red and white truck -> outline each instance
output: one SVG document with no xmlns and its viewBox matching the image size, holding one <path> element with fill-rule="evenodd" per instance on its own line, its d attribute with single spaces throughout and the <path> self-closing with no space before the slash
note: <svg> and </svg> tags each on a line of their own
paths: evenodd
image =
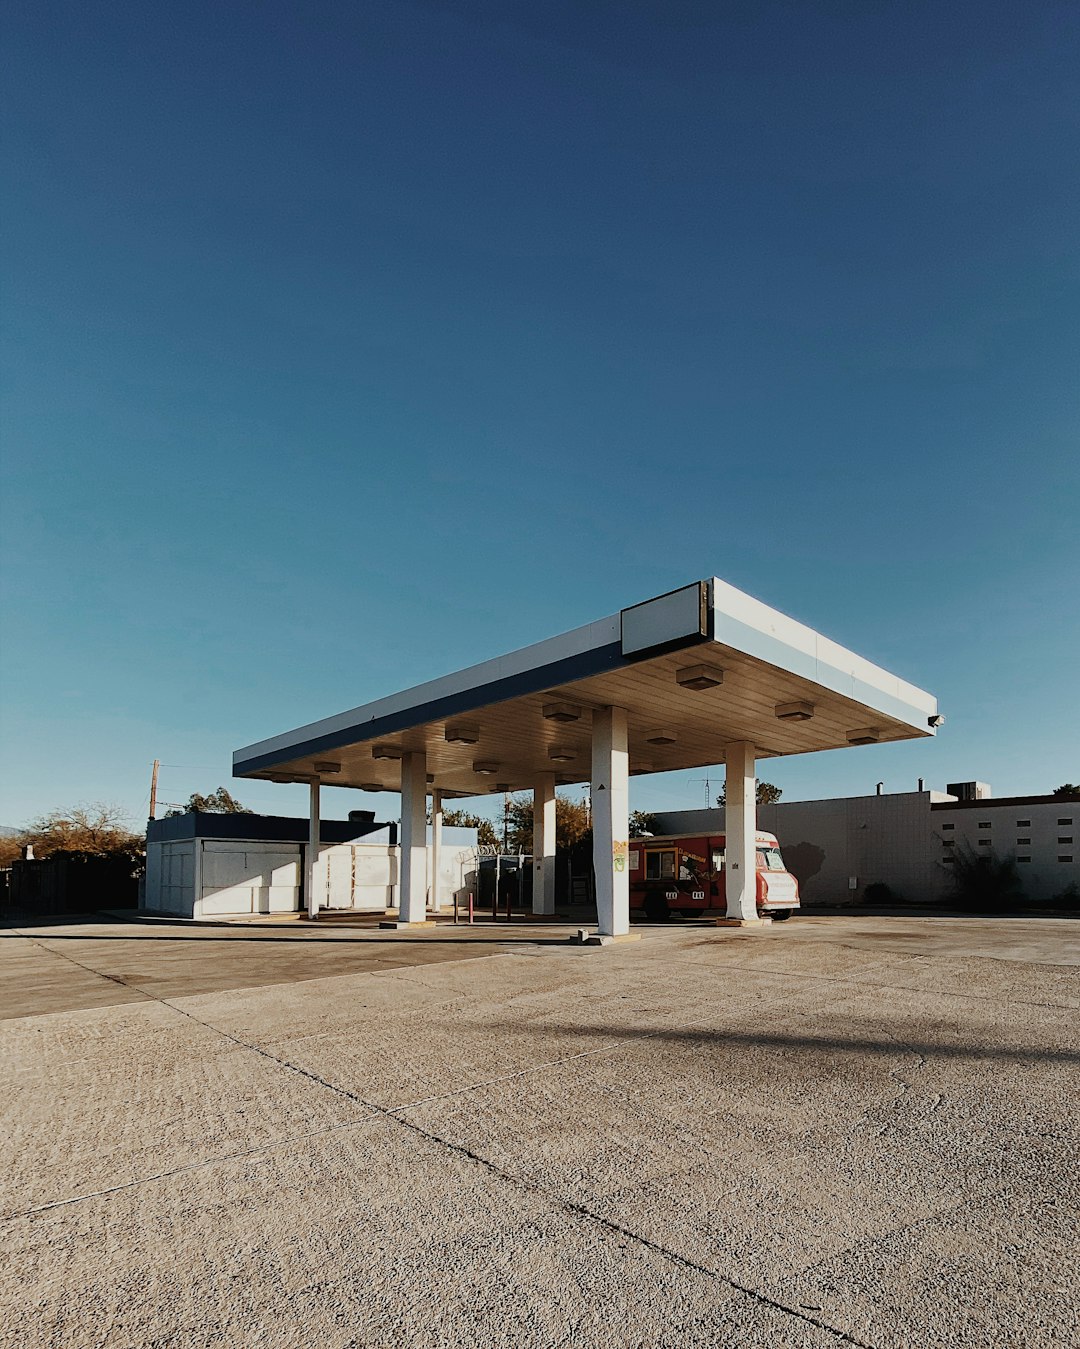
<svg viewBox="0 0 1080 1349">
<path fill-rule="evenodd" d="M 726 842 L 724 834 L 636 838 L 629 843 L 630 909 L 644 912 L 650 920 L 661 921 L 674 912 L 690 918 L 709 912 L 723 914 L 726 910 L 725 872 Z M 755 834 L 757 914 L 783 920 L 800 907 L 798 881 L 785 867 L 776 836 L 764 833 Z"/>
</svg>

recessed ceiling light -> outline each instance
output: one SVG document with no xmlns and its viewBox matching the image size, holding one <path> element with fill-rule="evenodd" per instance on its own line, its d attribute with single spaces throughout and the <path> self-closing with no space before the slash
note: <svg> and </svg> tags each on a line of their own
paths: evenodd
<svg viewBox="0 0 1080 1349">
<path fill-rule="evenodd" d="M 788 721 L 805 721 L 813 718 L 815 709 L 813 704 L 803 701 L 792 702 L 775 705 L 774 713 L 777 719 Z"/>
<path fill-rule="evenodd" d="M 385 790 L 383 784 L 376 782 L 360 783 L 360 790 L 367 792 L 379 792 Z"/>
<path fill-rule="evenodd" d="M 569 762 L 576 758 L 576 752 L 573 748 L 559 747 L 551 747 L 548 752 L 548 758 L 553 761 L 558 762 Z"/>
<path fill-rule="evenodd" d="M 404 754 L 400 747 L 390 744 L 376 744 L 372 750 L 372 758 L 378 760 L 400 760 Z"/>
<path fill-rule="evenodd" d="M 339 762 L 325 761 L 317 761 L 313 763 L 314 772 L 318 774 L 338 774 L 341 770 L 341 765 Z"/>
<path fill-rule="evenodd" d="M 475 761 L 472 766 L 475 773 L 482 775 L 492 775 L 496 773 L 500 766 L 498 762 L 486 761 Z"/>
<path fill-rule="evenodd" d="M 478 743 L 480 736 L 479 728 L 473 725 L 457 724 L 447 725 L 444 733 L 445 739 L 448 743 L 469 745 Z"/>
<path fill-rule="evenodd" d="M 847 733 L 848 742 L 853 745 L 859 745 L 879 742 L 881 733 L 879 729 L 875 728 L 864 728 L 851 731 Z"/>
<path fill-rule="evenodd" d="M 703 664 L 690 667 L 685 667 L 676 671 L 676 678 L 679 685 L 692 690 L 698 691 L 717 686 L 723 684 L 724 672 L 720 667 Z"/>
<path fill-rule="evenodd" d="M 566 702 L 555 702 L 543 706 L 542 713 L 545 719 L 551 720 L 562 723 L 574 722 L 580 719 L 582 710 L 580 706 Z"/>
<path fill-rule="evenodd" d="M 676 733 L 670 730 L 662 729 L 656 729 L 646 733 L 645 739 L 647 744 L 664 746 L 676 743 L 677 739 Z"/>
</svg>

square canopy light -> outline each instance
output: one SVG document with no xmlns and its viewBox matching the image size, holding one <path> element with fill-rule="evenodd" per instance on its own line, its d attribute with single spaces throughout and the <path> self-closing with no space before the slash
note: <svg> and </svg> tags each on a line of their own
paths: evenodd
<svg viewBox="0 0 1080 1349">
<path fill-rule="evenodd" d="M 663 746 L 674 744 L 677 740 L 677 736 L 674 731 L 663 729 L 655 729 L 646 733 L 645 739 L 648 744 Z"/>
<path fill-rule="evenodd" d="M 785 721 L 805 721 L 813 718 L 815 710 L 813 704 L 803 701 L 796 701 L 775 705 L 774 712 L 776 718 Z"/>
<path fill-rule="evenodd" d="M 698 691 L 721 685 L 724 678 L 724 672 L 720 667 L 704 664 L 694 665 L 676 670 L 676 677 L 678 684 L 682 687 Z"/>
<path fill-rule="evenodd" d="M 651 773 L 654 767 L 650 761 L 639 760 L 635 760 L 630 766 L 628 771 L 630 776 Z"/>
<path fill-rule="evenodd" d="M 360 790 L 367 792 L 379 792 L 385 790 L 383 784 L 376 782 L 366 782 L 360 784 Z"/>
<path fill-rule="evenodd" d="M 372 750 L 372 758 L 378 760 L 400 760 L 403 756 L 403 752 L 400 747 L 390 744 L 376 744 Z"/>
<path fill-rule="evenodd" d="M 478 774 L 487 776 L 493 775 L 498 771 L 500 766 L 498 762 L 488 761 L 475 761 L 472 766 L 474 772 Z"/>
<path fill-rule="evenodd" d="M 341 765 L 339 762 L 325 761 L 316 761 L 313 765 L 314 772 L 317 774 L 336 774 L 341 772 Z"/>
<path fill-rule="evenodd" d="M 847 732 L 848 743 L 854 745 L 860 745 L 873 743 L 877 743 L 880 739 L 881 731 L 876 728 L 863 728 Z"/>
<path fill-rule="evenodd" d="M 568 747 L 553 747 L 548 750 L 548 758 L 553 761 L 558 762 L 569 762 L 576 758 L 576 751 Z"/>
<path fill-rule="evenodd" d="M 543 705 L 542 712 L 544 718 L 550 720 L 561 723 L 567 723 L 576 721 L 580 719 L 582 710 L 580 706 L 567 702 L 554 702 Z"/>
<path fill-rule="evenodd" d="M 474 725 L 456 723 L 446 725 L 444 736 L 447 743 L 469 745 L 476 744 L 480 737 L 479 728 Z"/>
</svg>

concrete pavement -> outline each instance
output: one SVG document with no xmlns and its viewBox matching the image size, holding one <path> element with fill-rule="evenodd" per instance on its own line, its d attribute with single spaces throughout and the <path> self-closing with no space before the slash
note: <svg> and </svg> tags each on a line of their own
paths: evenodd
<svg viewBox="0 0 1080 1349">
<path fill-rule="evenodd" d="M 602 949 L 516 943 L 440 928 L 409 934 L 216 935 L 201 945 L 179 931 L 84 924 L 0 933 L 4 978 L 5 1134 L 9 1147 L 2 1197 L 4 1345 L 557 1346 L 1076 1345 L 1077 1090 L 1080 926 L 1064 920 L 803 917 L 765 932 L 646 926 L 642 942 Z"/>
</svg>

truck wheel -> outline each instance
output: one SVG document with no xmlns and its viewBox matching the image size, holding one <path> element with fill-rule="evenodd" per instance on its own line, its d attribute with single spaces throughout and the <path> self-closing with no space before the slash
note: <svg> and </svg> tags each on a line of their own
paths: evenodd
<svg viewBox="0 0 1080 1349">
<path fill-rule="evenodd" d="M 669 903 L 661 896 L 651 895 L 646 898 L 644 906 L 646 916 L 650 921 L 657 922 L 666 921 L 670 915 Z"/>
<path fill-rule="evenodd" d="M 769 915 L 774 921 L 785 921 L 791 918 L 791 910 L 783 910 L 774 912 Z"/>
</svg>

